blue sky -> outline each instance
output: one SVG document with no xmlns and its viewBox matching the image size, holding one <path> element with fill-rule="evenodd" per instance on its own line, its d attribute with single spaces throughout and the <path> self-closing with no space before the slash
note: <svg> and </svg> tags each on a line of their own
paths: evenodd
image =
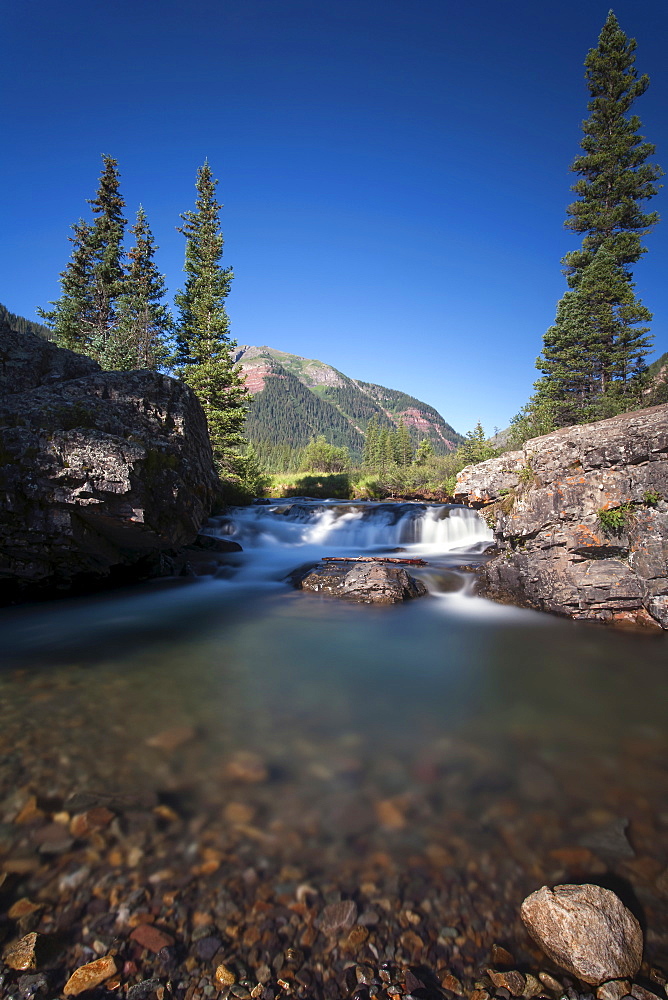
<svg viewBox="0 0 668 1000">
<path fill-rule="evenodd" d="M 610 0 L 577 0 L 461 3 L 448 0 L 144 0 L 30 2 L 5 6 L 0 21 L 4 38 L 2 183 L 4 196 L 0 302 L 28 318 L 59 294 L 58 276 L 68 260 L 70 225 L 89 211 L 85 200 L 95 194 L 103 153 L 118 159 L 129 220 L 142 202 L 160 248 L 157 259 L 171 294 L 183 283 L 183 237 L 176 231 L 180 213 L 194 206 L 196 168 L 208 157 L 219 183 L 226 262 L 236 273 L 228 305 L 234 338 L 241 344 L 262 344 L 328 362 L 349 375 L 403 390 L 433 405 L 462 433 L 480 419 L 488 432 L 505 426 L 530 395 L 537 374 L 534 362 L 565 286 L 559 259 L 579 241 L 562 227 L 588 98 L 582 64 L 607 15 Z M 646 137 L 657 145 L 656 160 L 668 169 L 668 7 L 663 0 L 619 0 L 613 7 L 623 30 L 638 41 L 637 69 L 651 75 L 651 88 L 636 106 Z M 655 355 L 668 350 L 667 220 L 646 240 L 650 251 L 635 269 L 638 293 L 654 314 Z M 664 191 L 651 205 L 666 214 Z"/>
</svg>

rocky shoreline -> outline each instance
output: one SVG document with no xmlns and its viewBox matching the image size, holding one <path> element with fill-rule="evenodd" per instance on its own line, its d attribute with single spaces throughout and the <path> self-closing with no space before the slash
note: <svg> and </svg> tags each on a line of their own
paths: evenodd
<svg viewBox="0 0 668 1000">
<path fill-rule="evenodd" d="M 586 425 L 570 427 L 527 441 L 523 449 L 465 468 L 458 476 L 454 499 L 480 510 L 493 528 L 499 552 L 482 571 L 483 586 L 489 597 L 572 617 L 624 625 L 668 629 L 668 403 Z"/>
</svg>

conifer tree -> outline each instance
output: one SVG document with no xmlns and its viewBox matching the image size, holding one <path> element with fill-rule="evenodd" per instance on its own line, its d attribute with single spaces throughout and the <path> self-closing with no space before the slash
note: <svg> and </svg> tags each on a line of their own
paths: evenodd
<svg viewBox="0 0 668 1000">
<path fill-rule="evenodd" d="M 120 192 L 120 176 L 116 160 L 109 156 L 103 156 L 104 168 L 100 177 L 99 187 L 95 198 L 89 200 L 95 218 L 91 231 L 92 267 L 92 315 L 91 334 L 92 354 L 98 358 L 103 357 L 106 346 L 117 319 L 116 308 L 118 299 L 122 293 L 124 273 L 122 264 L 125 221 L 122 212 L 125 204 Z"/>
<path fill-rule="evenodd" d="M 116 370 L 135 369 L 156 369 L 165 364 L 168 356 L 167 340 L 171 327 L 171 318 L 168 308 L 161 303 L 165 295 L 164 276 L 159 273 L 153 259 L 157 248 L 144 210 L 140 205 L 137 215 L 136 222 L 131 231 L 134 236 L 134 245 L 127 253 L 128 262 L 121 296 L 118 305 L 118 319 L 108 339 L 101 361 L 103 367 Z"/>
<path fill-rule="evenodd" d="M 116 322 L 116 304 L 123 287 L 122 247 L 125 222 L 122 213 L 124 202 L 119 190 L 120 177 L 115 159 L 105 155 L 96 198 L 88 200 L 95 217 L 92 225 L 80 220 L 73 228 L 74 236 L 69 238 L 74 246 L 70 262 L 61 274 L 61 298 L 52 304 L 53 310 L 38 310 L 54 333 L 58 345 L 86 353 L 97 359 L 103 358 L 107 342 Z"/>
<path fill-rule="evenodd" d="M 216 181 L 207 160 L 198 171 L 196 184 L 197 194 L 195 210 L 183 214 L 184 225 L 179 229 L 186 237 L 185 271 L 187 275 L 185 287 L 174 297 L 180 313 L 176 331 L 176 361 L 178 374 L 195 391 L 206 413 L 213 450 L 219 469 L 225 473 L 238 473 L 234 463 L 244 440 L 242 434 L 248 403 L 248 394 L 240 367 L 234 363 L 232 355 L 236 342 L 231 339 L 225 304 L 233 275 L 232 270 L 221 266 L 224 242 L 219 223 L 219 212 L 222 206 L 216 200 Z"/>
<path fill-rule="evenodd" d="M 51 303 L 53 310 L 37 309 L 38 314 L 45 320 L 46 324 L 53 333 L 55 342 L 61 347 L 84 353 L 90 353 L 90 333 L 92 325 L 92 272 L 91 227 L 81 218 L 77 223 L 72 226 L 73 235 L 68 237 L 73 246 L 71 257 L 65 269 L 60 276 L 61 298 Z"/>
<path fill-rule="evenodd" d="M 377 445 L 379 430 L 377 417 L 374 414 L 367 424 L 363 456 L 363 465 L 372 471 L 375 467 L 376 461 Z"/>
<path fill-rule="evenodd" d="M 637 115 L 628 115 L 635 101 L 644 94 L 650 83 L 646 74 L 639 78 L 634 66 L 637 43 L 621 30 L 614 13 L 610 11 L 600 34 L 597 47 L 591 49 L 585 60 L 585 77 L 591 97 L 588 106 L 590 117 L 583 124 L 582 154 L 575 159 L 570 169 L 581 176 L 571 189 L 580 197 L 568 207 L 566 227 L 584 235 L 581 250 L 567 254 L 564 261 L 568 268 L 570 286 L 577 287 L 581 273 L 592 261 L 597 250 L 604 245 L 612 255 L 615 263 L 626 268 L 637 262 L 645 251 L 640 241 L 659 220 L 658 214 L 643 212 L 643 203 L 657 194 L 656 181 L 664 174 L 658 166 L 647 162 L 656 148 L 639 134 L 641 123 Z"/>
<path fill-rule="evenodd" d="M 545 335 L 543 353 L 536 363 L 544 376 L 536 384 L 537 394 L 530 406 L 551 413 L 555 427 L 608 414 L 606 407 L 615 399 L 615 413 L 636 404 L 638 397 L 638 377 L 645 369 L 644 359 L 650 346 L 646 326 L 652 315 L 635 296 L 630 267 L 646 252 L 641 240 L 658 220 L 658 214 L 643 211 L 643 203 L 657 193 L 656 182 L 663 171 L 647 161 L 656 148 L 639 134 L 640 119 L 629 113 L 634 101 L 645 92 L 650 82 L 646 75 L 639 78 L 634 67 L 636 42 L 623 34 L 611 10 L 600 34 L 597 47 L 590 50 L 585 61 L 590 117 L 583 125 L 582 153 L 574 162 L 571 169 L 581 177 L 572 187 L 580 199 L 569 206 L 566 227 L 583 234 L 582 249 L 568 253 L 564 259 L 570 289 L 559 303 L 555 322 Z"/>
<path fill-rule="evenodd" d="M 399 465 L 403 466 L 407 466 L 411 464 L 412 456 L 412 446 L 410 434 L 402 419 L 401 418 L 396 433 L 396 459 Z"/>
</svg>

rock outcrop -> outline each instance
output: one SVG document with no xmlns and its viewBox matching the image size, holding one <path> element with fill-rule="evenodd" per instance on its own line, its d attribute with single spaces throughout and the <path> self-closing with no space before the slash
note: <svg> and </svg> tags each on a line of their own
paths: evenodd
<svg viewBox="0 0 668 1000">
<path fill-rule="evenodd" d="M 158 573 L 167 553 L 193 542 L 215 499 L 217 484 L 204 414 L 192 390 L 177 380 L 152 372 L 102 372 L 94 361 L 60 349 L 31 334 L 20 334 L 5 328 L 0 329 L 0 383 L 4 388 L 0 410 L 0 489 L 4 500 L 0 514 L 0 591 L 6 599 L 26 591 L 65 589 L 79 579 L 103 578 L 122 566 L 147 576 Z"/>
<path fill-rule="evenodd" d="M 668 404 L 621 415 L 592 424 L 571 427 L 527 441 L 523 449 L 467 468 L 458 475 L 455 500 L 480 508 L 494 530 L 499 552 L 483 570 L 488 596 L 578 618 L 656 625 L 668 630 Z"/>
<path fill-rule="evenodd" d="M 411 575 L 402 567 L 379 562 L 356 562 L 351 569 L 349 562 L 328 561 L 308 571 L 297 584 L 303 589 L 362 603 L 387 604 L 398 603 L 427 594 L 427 588 L 422 582 Z"/>
</svg>

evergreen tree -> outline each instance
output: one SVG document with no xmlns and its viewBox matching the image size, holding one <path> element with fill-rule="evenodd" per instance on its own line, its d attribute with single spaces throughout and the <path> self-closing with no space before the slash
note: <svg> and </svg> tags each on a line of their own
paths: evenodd
<svg viewBox="0 0 668 1000">
<path fill-rule="evenodd" d="M 367 424 L 363 456 L 363 465 L 372 471 L 375 467 L 379 430 L 377 417 L 374 415 Z"/>
<path fill-rule="evenodd" d="M 656 182 L 664 173 L 659 167 L 646 162 L 656 149 L 639 134 L 640 118 L 628 114 L 636 99 L 644 94 L 650 84 L 647 74 L 639 78 L 634 67 L 636 40 L 627 38 L 619 26 L 614 13 L 610 11 L 600 34 L 597 47 L 590 50 L 585 61 L 585 76 L 591 97 L 588 106 L 590 117 L 583 124 L 582 154 L 576 158 L 571 169 L 581 177 L 571 188 L 580 198 L 568 207 L 567 228 L 584 235 L 581 250 L 568 253 L 563 261 L 568 265 L 570 287 L 577 287 L 581 273 L 592 261 L 597 250 L 603 246 L 612 254 L 615 263 L 625 268 L 637 262 L 646 249 L 641 246 L 641 240 L 659 220 L 658 213 L 644 213 L 642 203 L 657 194 Z"/>
<path fill-rule="evenodd" d="M 168 308 L 161 303 L 166 293 L 163 276 L 159 273 L 153 260 L 156 249 L 145 212 L 140 205 L 135 225 L 131 229 L 135 239 L 134 245 L 127 254 L 128 262 L 122 293 L 118 306 L 118 320 L 108 339 L 101 361 L 103 367 L 111 369 L 156 369 L 165 364 L 168 356 L 167 340 L 171 327 L 171 318 Z"/>
<path fill-rule="evenodd" d="M 95 217 L 92 225 L 81 219 L 73 228 L 74 236 L 69 238 L 74 246 L 70 261 L 61 275 L 61 298 L 52 304 L 53 310 L 37 310 L 54 332 L 56 342 L 61 346 L 86 353 L 97 359 L 103 358 L 107 343 L 116 323 L 116 304 L 123 287 L 122 246 L 125 222 L 122 213 L 124 203 L 119 190 L 120 178 L 116 160 L 109 156 L 103 156 L 103 168 L 96 197 L 88 200 Z"/>
<path fill-rule="evenodd" d="M 418 466 L 423 466 L 434 456 L 434 450 L 432 442 L 429 438 L 425 437 L 420 441 L 415 454 L 414 463 Z"/>
<path fill-rule="evenodd" d="M 123 290 L 124 275 L 122 262 L 125 221 L 122 212 L 125 203 L 120 193 L 120 178 L 116 160 L 109 156 L 103 156 L 104 168 L 100 177 L 99 187 L 95 198 L 89 200 L 95 219 L 89 235 L 92 253 L 92 304 L 90 336 L 93 356 L 102 359 L 109 338 L 115 326 L 117 301 Z"/>
<path fill-rule="evenodd" d="M 71 257 L 65 269 L 60 275 L 61 297 L 50 305 L 54 306 L 52 310 L 37 309 L 38 314 L 45 320 L 48 327 L 53 333 L 53 337 L 58 346 L 83 353 L 90 353 L 92 320 L 92 271 L 91 226 L 82 219 L 72 226 L 73 236 L 68 237 L 73 246 Z"/>
<path fill-rule="evenodd" d="M 412 456 L 412 444 L 409 431 L 401 418 L 396 433 L 396 460 L 398 464 L 405 467 L 411 464 Z"/>
<path fill-rule="evenodd" d="M 499 450 L 493 447 L 487 439 L 482 424 L 478 421 L 473 430 L 468 432 L 464 443 L 458 450 L 458 456 L 466 465 L 471 464 L 475 464 L 486 460 L 498 456 Z"/>
<path fill-rule="evenodd" d="M 570 288 L 558 305 L 555 322 L 545 335 L 543 353 L 536 363 L 544 377 L 536 383 L 537 395 L 529 406 L 550 413 L 556 427 L 608 413 L 608 401 L 615 398 L 616 413 L 638 401 L 638 381 L 650 343 L 646 324 L 652 315 L 635 297 L 630 268 L 646 252 L 640 241 L 658 220 L 657 213 L 645 213 L 641 204 L 658 192 L 655 183 L 663 173 L 658 166 L 646 162 L 656 148 L 639 136 L 640 120 L 629 112 L 635 100 L 645 92 L 650 82 L 647 76 L 638 77 L 634 67 L 636 42 L 623 34 L 611 10 L 601 32 L 597 47 L 589 51 L 585 61 L 585 75 L 591 97 L 588 106 L 590 117 L 584 124 L 583 151 L 571 167 L 581 178 L 572 186 L 579 199 L 568 207 L 567 228 L 583 234 L 582 249 L 568 253 L 564 259 Z"/>
<path fill-rule="evenodd" d="M 233 275 L 232 270 L 221 266 L 224 242 L 219 223 L 219 212 L 222 206 L 216 201 L 216 183 L 207 160 L 198 171 L 196 184 L 197 194 L 195 211 L 186 212 L 180 217 L 185 221 L 180 230 L 186 237 L 185 269 L 187 276 L 184 288 L 174 297 L 180 314 L 176 332 L 176 361 L 178 374 L 195 391 L 205 411 L 215 458 L 221 471 L 238 475 L 234 460 L 243 441 L 242 433 L 248 404 L 248 393 L 239 366 L 234 363 L 232 353 L 237 343 L 231 339 L 225 304 Z"/>
</svg>

